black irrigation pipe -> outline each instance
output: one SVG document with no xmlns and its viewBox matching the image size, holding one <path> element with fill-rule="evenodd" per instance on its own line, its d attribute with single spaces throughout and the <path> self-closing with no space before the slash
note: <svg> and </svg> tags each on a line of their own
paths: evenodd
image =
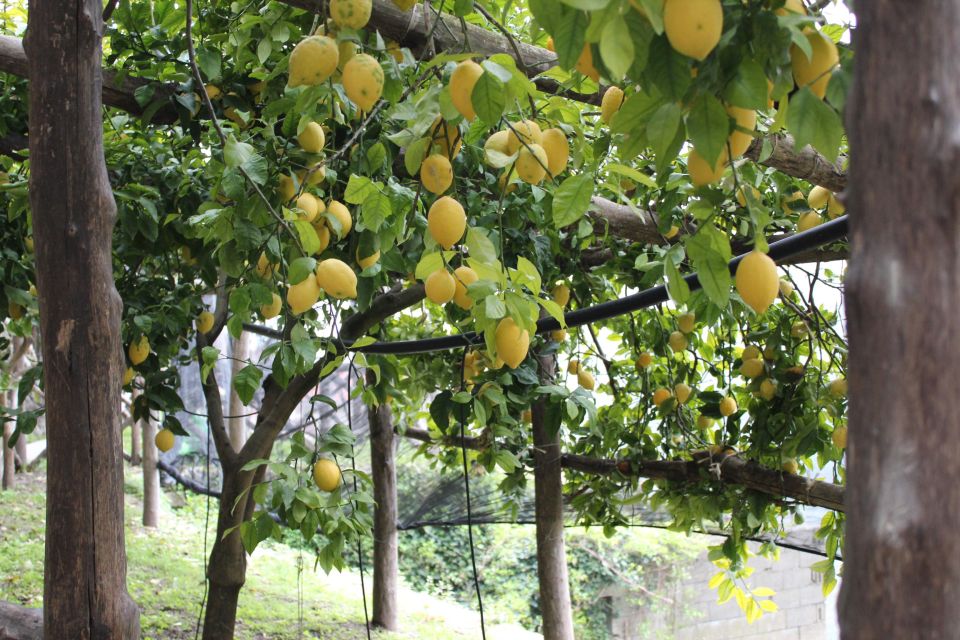
<svg viewBox="0 0 960 640">
<path fill-rule="evenodd" d="M 669 297 L 666 287 L 661 285 L 616 300 L 566 313 L 565 318 L 567 327 L 575 327 L 598 322 L 637 311 L 667 301 Z M 844 215 L 836 219 L 770 244 L 768 255 L 778 263 L 799 254 L 842 239 L 848 234 L 848 217 Z M 454 349 L 483 343 L 483 337 L 473 331 L 459 335 L 406 341 L 377 342 L 352 350 L 364 353 L 387 355 L 412 355 Z M 540 334 L 558 329 L 561 325 L 551 316 L 538 321 L 536 333 Z M 280 336 L 279 332 L 254 325 L 244 325 L 248 330 L 265 335 Z M 696 273 L 684 277 L 691 291 L 702 288 Z M 729 263 L 729 271 L 734 273 L 744 254 L 734 257 Z M 349 350 L 353 341 L 340 343 Z"/>
</svg>

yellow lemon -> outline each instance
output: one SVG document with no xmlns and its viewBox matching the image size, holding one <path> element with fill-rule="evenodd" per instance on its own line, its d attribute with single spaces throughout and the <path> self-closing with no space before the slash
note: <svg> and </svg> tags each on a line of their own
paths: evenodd
<svg viewBox="0 0 960 640">
<path fill-rule="evenodd" d="M 358 45 L 352 41 L 346 40 L 338 43 L 339 61 L 338 68 L 342 71 L 347 63 L 358 53 Z M 342 72 L 340 75 L 342 80 Z"/>
<path fill-rule="evenodd" d="M 497 356 L 503 360 L 510 368 L 514 369 L 518 367 L 526 357 L 529 347 L 530 337 L 528 331 L 519 327 L 512 318 L 507 317 L 500 320 L 495 331 L 495 343 Z"/>
<path fill-rule="evenodd" d="M 330 0 L 329 5 L 329 11 L 331 19 L 340 27 L 357 30 L 366 26 L 370 19 L 372 10 L 372 0 Z"/>
<path fill-rule="evenodd" d="M 790 458 L 783 461 L 782 466 L 783 471 L 789 474 L 797 475 L 799 468 L 798 462 L 794 459 Z"/>
<path fill-rule="evenodd" d="M 198 333 L 202 334 L 206 334 L 214 327 L 214 315 L 208 311 L 203 311 L 198 316 L 196 320 L 196 328 Z"/>
<path fill-rule="evenodd" d="M 551 331 L 551 339 L 556 342 L 565 342 L 568 336 L 567 331 L 563 329 L 559 329 Z"/>
<path fill-rule="evenodd" d="M 623 90 L 616 86 L 610 86 L 604 93 L 601 102 L 601 119 L 604 123 L 609 124 L 614 116 L 622 106 L 624 99 L 624 94 Z"/>
<path fill-rule="evenodd" d="M 11 319 L 17 320 L 23 317 L 25 311 L 24 307 L 14 302 L 8 302 L 8 312 Z"/>
<path fill-rule="evenodd" d="M 671 391 L 669 389 L 661 387 L 656 390 L 653 395 L 652 401 L 655 406 L 660 406 L 670 398 L 672 397 Z"/>
<path fill-rule="evenodd" d="M 688 156 L 688 170 L 692 183 L 697 187 L 701 187 L 717 183 L 722 178 L 728 157 L 726 149 L 722 151 L 720 156 L 712 168 L 703 157 L 698 153 L 696 149 L 692 149 Z"/>
<path fill-rule="evenodd" d="M 770 379 L 766 379 L 760 384 L 759 391 L 760 397 L 767 401 L 771 400 L 775 397 L 777 389 L 776 383 Z"/>
<path fill-rule="evenodd" d="M 834 429 L 831 438 L 834 446 L 840 449 L 845 449 L 847 445 L 847 440 L 848 430 L 846 426 L 839 426 Z"/>
<path fill-rule="evenodd" d="M 553 288 L 551 293 L 553 301 L 562 308 L 568 305 L 571 295 L 570 287 L 564 282 L 558 282 Z"/>
<path fill-rule="evenodd" d="M 741 186 L 736 193 L 736 200 L 741 207 L 746 207 L 747 205 L 746 189 L 748 189 L 754 200 L 760 200 L 762 196 L 759 190 L 752 186 L 745 187 Z"/>
<path fill-rule="evenodd" d="M 323 206 L 321 202 L 313 195 L 309 193 L 303 193 L 297 198 L 296 207 L 302 212 L 301 219 L 311 222 L 315 220 L 321 211 Z"/>
<path fill-rule="evenodd" d="M 348 98 L 357 105 L 365 112 L 369 112 L 380 98 L 382 94 L 384 82 L 384 76 L 383 71 L 378 61 L 368 54 L 357 54 L 344 66 L 342 82 Z"/>
<path fill-rule="evenodd" d="M 735 127 L 728 137 L 729 157 L 736 159 L 743 155 L 753 141 L 753 136 L 750 134 L 756 129 L 757 111 L 751 110 L 730 105 L 726 107 L 727 114 L 735 121 Z"/>
<path fill-rule="evenodd" d="M 761 314 L 773 303 L 779 291 L 779 281 L 776 264 L 768 255 L 755 250 L 745 256 L 738 265 L 735 276 L 736 289 L 745 303 L 753 309 L 756 313 Z"/>
<path fill-rule="evenodd" d="M 340 202 L 335 200 L 331 200 L 326 207 L 326 212 L 335 219 L 339 227 L 339 231 L 335 226 L 331 225 L 332 230 L 336 233 L 338 238 L 342 239 L 349 233 L 352 228 L 352 219 L 348 208 Z"/>
<path fill-rule="evenodd" d="M 394 4 L 403 11 L 408 11 L 413 8 L 416 4 L 418 0 L 393 0 Z"/>
<path fill-rule="evenodd" d="M 828 205 L 832 194 L 829 190 L 821 186 L 814 186 L 807 197 L 807 201 L 810 209 L 817 210 L 821 210 Z"/>
<path fill-rule="evenodd" d="M 315 277 L 308 276 L 302 281 L 289 287 L 286 298 L 292 314 L 296 315 L 300 315 L 314 306 L 318 300 L 321 292 L 320 288 Z"/>
<path fill-rule="evenodd" d="M 339 58 L 339 52 L 336 42 L 331 38 L 324 36 L 312 35 L 301 40 L 290 54 L 288 86 L 292 87 L 317 85 L 326 81 L 337 69 Z"/>
<path fill-rule="evenodd" d="M 803 15 L 807 15 L 807 12 L 802 0 L 786 0 L 785 5 L 781 8 L 775 10 L 776 15 L 785 16 L 791 13 Z"/>
<path fill-rule="evenodd" d="M 797 232 L 803 232 L 813 228 L 821 224 L 822 223 L 822 219 L 820 215 L 813 211 L 809 211 L 801 215 L 798 221 L 797 228 Z"/>
<path fill-rule="evenodd" d="M 467 286 L 479 279 L 478 275 L 472 268 L 465 266 L 461 266 L 454 270 L 454 276 L 456 287 L 454 298 L 454 302 L 461 308 L 467 310 L 473 307 L 474 302 L 472 298 L 468 295 Z"/>
<path fill-rule="evenodd" d="M 129 385 L 135 377 L 135 370 L 129 367 L 126 368 L 123 376 L 122 385 L 125 386 Z"/>
<path fill-rule="evenodd" d="M 678 226 L 672 225 L 664 235 L 665 238 L 669 240 L 674 238 L 678 235 L 680 230 Z"/>
<path fill-rule="evenodd" d="M 532 120 L 523 120 L 512 125 L 508 132 L 509 136 L 508 149 L 510 155 L 518 152 L 522 146 L 521 140 L 527 145 L 535 144 L 539 146 L 542 142 L 542 132 L 538 124 Z"/>
<path fill-rule="evenodd" d="M 339 466 L 332 460 L 323 458 L 316 461 L 313 467 L 313 474 L 314 482 L 321 491 L 328 492 L 333 492 L 339 487 L 342 481 L 342 476 Z"/>
<path fill-rule="evenodd" d="M 435 271 L 429 275 L 425 282 L 425 291 L 427 298 L 436 304 L 444 304 L 450 301 L 454 298 L 456 291 L 456 282 L 454 278 L 444 267 Z"/>
<path fill-rule="evenodd" d="M 835 398 L 842 398 L 846 396 L 848 387 L 847 380 L 844 378 L 839 378 L 830 382 L 828 386 L 828 391 L 831 396 Z"/>
<path fill-rule="evenodd" d="M 593 391 L 595 387 L 595 381 L 594 377 L 591 372 L 584 369 L 582 369 L 577 373 L 578 379 L 578 384 L 585 389 Z"/>
<path fill-rule="evenodd" d="M 360 251 L 358 246 L 356 253 L 357 262 L 361 269 L 364 270 L 371 267 L 377 263 L 381 256 L 381 251 L 376 251 L 370 255 L 364 258 L 360 258 Z"/>
<path fill-rule="evenodd" d="M 452 103 L 459 113 L 468 120 L 473 120 L 476 116 L 472 101 L 472 93 L 477 82 L 484 71 L 480 65 L 471 60 L 465 60 L 458 64 L 451 76 L 449 83 L 449 89 Z"/>
<path fill-rule="evenodd" d="M 691 333 L 695 329 L 696 317 L 693 311 L 679 315 L 677 319 L 677 325 L 680 331 L 685 334 Z"/>
<path fill-rule="evenodd" d="M 703 431 L 706 431 L 712 427 L 714 423 L 714 419 L 708 417 L 703 415 L 700 415 L 697 420 L 697 428 Z"/>
<path fill-rule="evenodd" d="M 801 191 L 794 191 L 786 196 L 780 201 L 784 212 L 789 213 L 795 212 L 802 207 L 808 204 L 805 197 Z"/>
<path fill-rule="evenodd" d="M 435 201 L 428 211 L 428 230 L 432 238 L 444 249 L 449 249 L 462 238 L 466 229 L 466 216 L 462 205 L 453 198 L 444 196 Z"/>
<path fill-rule="evenodd" d="M 207 84 L 203 86 L 207 97 L 211 100 L 215 100 L 221 96 L 222 92 L 218 86 L 211 84 Z"/>
<path fill-rule="evenodd" d="M 682 54 L 698 60 L 704 60 L 718 44 L 723 30 L 723 12 L 720 0 L 665 0 L 663 11 L 664 30 L 671 45 L 675 50 Z"/>
<path fill-rule="evenodd" d="M 321 260 L 316 269 L 316 282 L 327 295 L 337 299 L 355 299 L 357 295 L 357 277 L 354 271 L 345 263 L 338 259 Z"/>
<path fill-rule="evenodd" d="M 461 150 L 463 141 L 457 125 L 444 121 L 439 115 L 431 126 L 431 139 L 435 154 L 439 153 L 451 159 L 455 158 Z"/>
<path fill-rule="evenodd" d="M 779 284 L 779 289 L 781 297 L 790 298 L 794 292 L 794 287 L 792 283 L 785 280 L 781 280 Z"/>
<path fill-rule="evenodd" d="M 829 219 L 833 219 L 845 213 L 845 205 L 832 194 L 831 193 L 828 203 L 827 211 Z"/>
<path fill-rule="evenodd" d="M 692 388 L 688 385 L 684 383 L 678 383 L 674 388 L 674 393 L 677 400 L 679 404 L 685 404 L 689 398 L 692 393 Z"/>
<path fill-rule="evenodd" d="M 277 271 L 278 265 L 274 263 L 271 263 L 266 253 L 260 253 L 256 267 L 256 272 L 261 279 L 267 279 L 273 276 L 273 274 Z"/>
<path fill-rule="evenodd" d="M 736 412 L 738 408 L 734 398 L 727 396 L 722 398 L 719 404 L 719 412 L 724 417 L 728 417 Z"/>
<path fill-rule="evenodd" d="M 548 171 L 551 177 L 555 177 L 564 171 L 568 164 L 570 151 L 568 141 L 562 130 L 555 128 L 550 128 L 542 131 L 542 140 L 541 145 L 547 156 L 547 165 Z M 509 132 L 500 132 L 507 133 L 509 138 Z"/>
<path fill-rule="evenodd" d="M 293 179 L 286 175 L 280 175 L 278 184 L 277 191 L 281 198 L 281 202 L 285 204 L 286 203 L 293 199 L 296 193 L 296 188 Z"/>
<path fill-rule="evenodd" d="M 758 347 L 750 345 L 745 347 L 742 353 L 741 357 L 743 361 L 754 359 L 760 359 L 761 353 Z"/>
<path fill-rule="evenodd" d="M 424 188 L 436 195 L 440 195 L 449 189 L 453 180 L 453 173 L 451 164 L 447 157 L 439 154 L 433 154 L 424 160 L 421 166 L 420 175 Z"/>
<path fill-rule="evenodd" d="M 265 319 L 269 319 L 278 316 L 282 308 L 282 298 L 275 292 L 271 292 L 272 300 L 270 304 L 261 305 L 260 310 L 262 315 Z"/>
<path fill-rule="evenodd" d="M 575 69 L 580 73 L 590 78 L 595 82 L 599 82 L 599 73 L 593 63 L 592 51 L 588 42 L 584 47 L 578 59 L 575 64 Z"/>
<path fill-rule="evenodd" d="M 316 232 L 319 243 L 315 255 L 319 255 L 329 246 L 331 237 L 329 227 L 328 227 L 325 219 L 317 219 L 312 225 L 315 232 Z"/>
<path fill-rule="evenodd" d="M 648 368 L 652 364 L 653 360 L 653 356 L 648 352 L 641 352 L 638 356 L 635 364 L 636 368 L 641 370 Z"/>
<path fill-rule="evenodd" d="M 808 58 L 806 54 L 796 45 L 791 45 L 790 54 L 793 75 L 798 87 L 809 86 L 810 90 L 818 97 L 822 99 L 825 95 L 832 71 L 839 62 L 839 57 L 837 47 L 829 37 L 818 31 L 810 31 L 805 34 L 812 51 L 812 57 Z"/>
<path fill-rule="evenodd" d="M 567 370 L 569 374 L 577 374 L 580 370 L 580 361 L 576 359 L 571 359 L 568 363 Z"/>
<path fill-rule="evenodd" d="M 147 336 L 143 335 L 138 340 L 131 343 L 128 348 L 128 354 L 131 364 L 135 366 L 140 364 L 146 360 L 152 350 Z"/>
<path fill-rule="evenodd" d="M 680 352 L 686 349 L 688 345 L 688 341 L 684 334 L 679 331 L 674 331 L 669 335 L 668 341 L 670 348 L 675 352 Z"/>
<path fill-rule="evenodd" d="M 322 127 L 317 122 L 309 122 L 302 132 L 298 134 L 297 139 L 300 146 L 305 152 L 315 154 L 321 152 L 325 144 L 325 135 Z"/>
<path fill-rule="evenodd" d="M 765 366 L 762 360 L 755 358 L 751 359 L 744 359 L 741 365 L 740 370 L 741 373 L 745 378 L 752 379 L 756 378 L 763 374 L 765 370 Z"/>
<path fill-rule="evenodd" d="M 538 144 L 531 144 L 520 149 L 515 168 L 519 178 L 529 184 L 538 184 L 545 178 L 548 161 L 548 157 L 543 147 Z"/>
<path fill-rule="evenodd" d="M 485 161 L 488 165 L 493 167 L 502 166 L 502 160 L 493 155 L 495 153 L 505 156 L 511 156 L 514 152 L 510 151 L 510 143 L 511 131 L 503 130 L 490 135 L 484 145 L 485 157 Z"/>
<path fill-rule="evenodd" d="M 155 437 L 155 445 L 159 451 L 165 453 L 171 450 L 175 443 L 175 436 L 171 430 L 163 429 L 158 431 Z"/>
</svg>

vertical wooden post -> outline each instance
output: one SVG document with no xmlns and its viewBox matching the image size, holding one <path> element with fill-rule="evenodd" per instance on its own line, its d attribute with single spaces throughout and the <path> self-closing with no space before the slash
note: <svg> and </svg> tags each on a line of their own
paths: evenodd
<svg viewBox="0 0 960 640">
<path fill-rule="evenodd" d="M 130 463 L 134 466 L 141 464 L 141 442 L 142 438 L 140 421 L 136 420 L 131 420 L 131 450 Z"/>
<path fill-rule="evenodd" d="M 102 3 L 98 0 L 30 0 L 25 47 L 29 64 L 30 199 L 34 228 L 36 269 L 44 368 L 48 464 L 44 588 L 44 637 L 49 640 L 139 638 L 139 611 L 127 593 L 124 537 L 122 455 L 119 413 L 123 361 L 120 329 L 121 302 L 113 282 L 111 247 L 116 208 L 107 174 L 102 141 L 101 63 Z"/>
<path fill-rule="evenodd" d="M 849 415 L 848 522 L 839 617 L 844 638 L 957 638 L 960 623 L 960 466 L 956 444 L 960 418 L 955 406 L 956 381 L 960 373 L 960 244 L 960 192 L 958 188 L 960 95 L 960 38 L 960 3 L 929 0 L 899 1 L 857 2 L 855 81 L 847 110 L 851 148 L 849 205 L 852 229 L 850 265 L 845 285 L 849 326 Z"/>
<path fill-rule="evenodd" d="M 543 397 L 532 405 L 532 423 L 534 443 L 535 509 L 537 556 L 540 602 L 543 621 L 542 632 L 545 640 L 574 640 L 573 622 L 564 539 L 564 509 L 562 491 L 561 447 L 559 433 L 552 433 L 547 423 L 547 401 Z M 555 359 L 551 356 L 540 357 L 542 381 L 552 378 L 556 366 Z"/>
<path fill-rule="evenodd" d="M 227 418 L 231 444 L 234 450 L 240 452 L 247 438 L 247 421 L 245 417 L 235 417 L 244 414 L 246 409 L 233 386 L 233 379 L 245 365 L 245 361 L 249 356 L 250 345 L 252 334 L 243 331 L 237 339 L 231 339 L 231 355 L 233 359 L 231 363 L 231 389 L 228 415 L 233 417 Z"/>
<path fill-rule="evenodd" d="M 155 443 L 155 439 L 157 431 L 156 424 L 152 421 L 146 420 L 142 426 L 142 443 L 143 507 L 142 522 L 145 527 L 159 527 L 160 480 L 157 465 L 159 453 Z"/>
<path fill-rule="evenodd" d="M 11 420 L 3 423 L 3 439 L 0 448 L 2 452 L 3 469 L 2 470 L 2 489 L 6 490 L 13 489 L 15 484 L 15 449 L 8 446 L 9 440 L 12 436 L 15 428 L 15 422 Z M 16 390 L 12 389 L 0 394 L 0 398 L 8 409 L 14 408 L 14 402 L 16 398 Z"/>
<path fill-rule="evenodd" d="M 396 483 L 396 443 L 390 406 L 385 403 L 378 406 L 368 406 L 368 411 L 371 445 L 371 470 L 375 502 L 373 539 L 373 624 L 389 630 L 397 630 L 398 624 L 397 590 L 398 584 L 397 488 Z"/>
</svg>

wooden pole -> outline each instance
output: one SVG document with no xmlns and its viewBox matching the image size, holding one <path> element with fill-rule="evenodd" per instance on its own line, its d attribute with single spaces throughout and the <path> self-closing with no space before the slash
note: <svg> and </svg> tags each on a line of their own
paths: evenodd
<svg viewBox="0 0 960 640">
<path fill-rule="evenodd" d="M 142 464 L 143 486 L 143 507 L 142 522 L 145 527 L 159 527 L 160 478 L 157 465 L 159 454 L 155 441 L 157 431 L 156 424 L 152 421 L 148 420 L 143 422 L 142 429 L 142 449 L 143 453 Z"/>
<path fill-rule="evenodd" d="M 368 407 L 371 447 L 371 470 L 375 502 L 373 538 L 373 624 L 388 630 L 398 630 L 398 607 L 397 603 L 398 581 L 397 489 L 396 484 L 396 443 L 390 406 L 385 404 Z"/>
</svg>

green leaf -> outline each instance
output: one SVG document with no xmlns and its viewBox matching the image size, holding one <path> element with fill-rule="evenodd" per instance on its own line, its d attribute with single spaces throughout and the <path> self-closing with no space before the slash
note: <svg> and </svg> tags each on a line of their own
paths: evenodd
<svg viewBox="0 0 960 640">
<path fill-rule="evenodd" d="M 605 8 L 609 4 L 611 0 L 560 0 L 562 3 L 574 8 L 584 10 L 591 11 Z"/>
<path fill-rule="evenodd" d="M 690 296 L 690 291 L 689 286 L 681 275 L 669 253 L 664 258 L 664 274 L 667 281 L 666 286 L 671 299 L 678 304 L 684 304 Z"/>
<path fill-rule="evenodd" d="M 490 319 L 502 319 L 506 314 L 506 308 L 504 303 L 497 294 L 491 294 L 486 297 L 484 301 L 484 306 L 486 317 Z"/>
<path fill-rule="evenodd" d="M 494 265 L 497 261 L 497 253 L 493 244 L 485 234 L 476 227 L 470 227 L 467 232 L 466 241 L 467 246 L 471 259 L 487 265 Z"/>
<path fill-rule="evenodd" d="M 379 230 L 384 222 L 392 213 L 392 207 L 389 197 L 379 191 L 375 191 L 368 196 L 363 202 L 361 209 L 361 219 L 365 227 L 370 230 L 375 232 Z"/>
<path fill-rule="evenodd" d="M 673 102 L 667 102 L 660 106 L 651 116 L 646 128 L 647 137 L 656 156 L 660 156 L 668 152 L 681 125 L 682 119 L 682 111 L 679 105 Z"/>
<path fill-rule="evenodd" d="M 715 165 L 722 152 L 730 130 L 730 119 L 723 106 L 718 99 L 710 95 L 703 95 L 694 105 L 687 117 L 687 131 L 697 151 L 710 166 Z"/>
<path fill-rule="evenodd" d="M 537 301 L 544 310 L 546 310 L 549 315 L 560 323 L 561 327 L 566 327 L 566 323 L 563 309 L 555 302 L 553 300 L 541 298 L 537 298 Z"/>
<path fill-rule="evenodd" d="M 787 127 L 794 135 L 796 147 L 798 150 L 810 144 L 832 162 L 836 160 L 844 132 L 842 120 L 837 112 L 829 105 L 815 96 L 808 88 L 804 87 L 790 98 L 786 121 Z"/>
<path fill-rule="evenodd" d="M 233 385 L 234 389 L 244 405 L 248 405 L 252 400 L 254 395 L 259 388 L 262 377 L 262 372 L 256 365 L 247 365 L 234 376 L 233 381 Z"/>
<path fill-rule="evenodd" d="M 608 172 L 626 177 L 641 185 L 645 186 L 651 189 L 657 188 L 657 184 L 655 180 L 649 176 L 631 167 L 617 163 L 611 163 L 604 166 Z"/>
<path fill-rule="evenodd" d="M 506 91 L 503 83 L 492 72 L 485 72 L 478 78 L 471 95 L 471 101 L 478 116 L 485 122 L 492 125 L 498 123 L 503 113 L 506 103 Z"/>
<path fill-rule="evenodd" d="M 555 191 L 552 204 L 554 225 L 558 228 L 562 228 L 574 223 L 584 215 L 589 208 L 595 185 L 593 176 L 586 173 L 569 177 Z"/>
<path fill-rule="evenodd" d="M 202 348 L 201 354 L 203 365 L 202 364 L 201 379 L 205 383 L 210 371 L 215 365 L 219 357 L 220 353 L 219 349 L 209 346 Z"/>
<path fill-rule="evenodd" d="M 768 102 L 768 91 L 767 78 L 764 72 L 762 65 L 752 58 L 745 58 L 741 63 L 736 75 L 730 83 L 724 93 L 724 97 L 727 102 L 736 106 L 749 109 L 766 109 Z"/>
<path fill-rule="evenodd" d="M 517 271 L 525 276 L 524 282 L 534 295 L 539 295 L 542 287 L 541 275 L 536 267 L 531 261 L 521 255 L 518 259 Z"/>
<path fill-rule="evenodd" d="M 364 202 L 370 195 L 379 191 L 379 185 L 375 182 L 366 177 L 351 174 L 344 195 L 344 200 L 350 204 L 358 205 Z"/>
<path fill-rule="evenodd" d="M 231 168 L 240 168 L 246 171 L 252 181 L 259 185 L 265 184 L 267 177 L 267 167 L 266 160 L 255 152 L 254 146 L 238 141 L 231 133 L 224 147 L 224 160 L 226 165 Z"/>
<path fill-rule="evenodd" d="M 560 17 L 556 18 L 555 23 L 556 28 L 553 33 L 559 65 L 564 68 L 573 69 L 582 51 L 585 43 L 585 35 L 589 25 L 589 15 L 579 10 L 565 10 Z"/>
<path fill-rule="evenodd" d="M 650 78 L 655 86 L 664 96 L 673 100 L 681 100 L 689 87 L 691 82 L 688 63 L 684 57 L 673 49 L 665 36 L 660 36 L 652 40 L 647 67 Z"/>
<path fill-rule="evenodd" d="M 599 47 L 604 64 L 612 75 L 612 79 L 618 81 L 623 78 L 632 65 L 635 57 L 634 43 L 625 21 L 619 18 L 607 21 L 603 29 Z"/>
<path fill-rule="evenodd" d="M 404 165 L 409 175 L 414 176 L 418 174 L 421 165 L 429 150 L 431 142 L 430 137 L 425 137 L 417 140 L 407 146 L 404 156 Z"/>
<path fill-rule="evenodd" d="M 310 222 L 305 220 L 299 219 L 292 222 L 295 229 L 306 254 L 314 254 L 318 251 L 320 244 L 316 231 Z"/>
<path fill-rule="evenodd" d="M 721 309 L 726 308 L 731 290 L 732 282 L 728 266 L 731 250 L 728 238 L 713 225 L 709 224 L 702 227 L 694 234 L 687 238 L 685 245 L 686 251 L 692 262 L 704 291 L 710 300 Z"/>
<path fill-rule="evenodd" d="M 441 253 L 437 252 L 433 252 L 424 254 L 416 266 L 415 271 L 415 277 L 420 280 L 425 280 L 429 275 L 443 267 L 443 261 Z"/>
<path fill-rule="evenodd" d="M 297 284 L 305 280 L 308 276 L 312 276 L 317 264 L 316 259 L 311 257 L 299 257 L 290 264 L 288 273 L 289 283 L 293 285 Z"/>
</svg>

